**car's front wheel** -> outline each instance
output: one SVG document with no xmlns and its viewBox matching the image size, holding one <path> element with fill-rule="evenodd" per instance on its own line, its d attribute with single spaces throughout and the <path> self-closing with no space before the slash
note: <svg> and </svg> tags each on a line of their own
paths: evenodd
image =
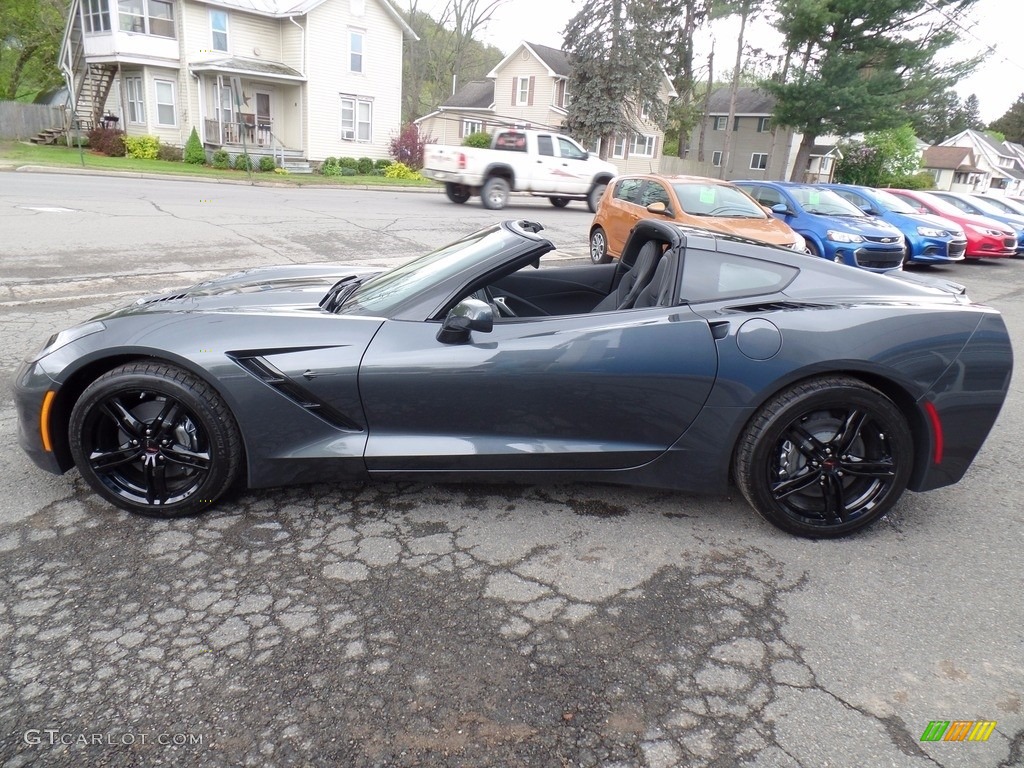
<svg viewBox="0 0 1024 768">
<path fill-rule="evenodd" d="M 485 208 L 496 210 L 502 209 L 506 206 L 510 192 L 510 187 L 508 181 L 500 177 L 492 177 L 486 181 L 481 190 L 481 199 Z"/>
<path fill-rule="evenodd" d="M 549 200 L 552 205 L 557 208 L 564 208 L 569 204 L 570 200 L 569 198 L 561 197 L 550 197 Z"/>
<path fill-rule="evenodd" d="M 240 473 L 243 450 L 239 431 L 227 406 L 211 387 L 189 373 L 172 365 L 140 362 L 123 365 L 104 374 L 86 388 L 71 412 L 69 434 L 71 451 L 80 473 L 96 492 L 116 506 L 136 514 L 168 518 L 192 515 L 205 510 L 228 490 Z"/>
<path fill-rule="evenodd" d="M 607 246 L 607 237 L 605 232 L 599 225 L 591 232 L 590 241 L 590 253 L 591 259 L 594 264 L 603 264 L 611 261 L 611 257 L 608 253 Z"/>
<path fill-rule="evenodd" d="M 834 376 L 802 382 L 776 395 L 751 419 L 738 443 L 734 458 L 734 479 L 747 501 L 768 521 L 789 533 L 812 538 L 836 538 L 866 527 L 886 513 L 906 489 L 913 461 L 913 442 L 907 422 L 897 406 L 881 392 L 856 379 Z"/>
<path fill-rule="evenodd" d="M 462 204 L 468 201 L 471 195 L 469 187 L 465 185 L 452 183 L 445 183 L 445 191 L 446 195 L 450 201 L 458 204 Z"/>
</svg>

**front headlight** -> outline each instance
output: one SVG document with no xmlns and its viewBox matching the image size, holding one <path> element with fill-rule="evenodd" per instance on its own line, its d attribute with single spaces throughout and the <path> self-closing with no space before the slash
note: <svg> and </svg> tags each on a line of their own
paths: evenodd
<svg viewBox="0 0 1024 768">
<path fill-rule="evenodd" d="M 35 363 L 68 344 L 92 334 L 105 330 L 105 325 L 100 321 L 93 321 L 64 330 L 51 336 L 38 352 L 26 360 L 30 363 Z"/>
<path fill-rule="evenodd" d="M 942 237 L 947 235 L 946 230 L 924 227 L 918 227 L 917 230 L 918 234 L 924 237 Z"/>
<path fill-rule="evenodd" d="M 834 230 L 828 230 L 826 234 L 827 239 L 835 242 L 846 243 L 856 243 L 863 242 L 864 238 L 860 235 Z"/>
</svg>

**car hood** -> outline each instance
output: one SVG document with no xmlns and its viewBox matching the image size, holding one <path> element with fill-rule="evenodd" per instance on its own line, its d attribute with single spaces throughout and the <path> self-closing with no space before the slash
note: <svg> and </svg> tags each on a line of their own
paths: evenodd
<svg viewBox="0 0 1024 768">
<path fill-rule="evenodd" d="M 699 227 L 726 234 L 733 235 L 775 245 L 790 247 L 797 239 L 796 234 L 786 225 L 779 220 L 772 217 L 764 219 L 729 217 L 687 217 L 686 223 Z"/>
<path fill-rule="evenodd" d="M 257 268 L 206 281 L 178 291 L 145 296 L 130 304 L 95 318 L 100 319 L 163 312 L 232 311 L 319 310 L 319 302 L 335 283 L 346 278 L 366 279 L 382 270 L 333 264 L 315 264 Z"/>
<path fill-rule="evenodd" d="M 812 218 L 820 221 L 830 227 L 836 227 L 855 234 L 872 237 L 900 237 L 900 232 L 896 227 L 876 217 L 831 216 L 814 214 L 806 214 Z"/>
</svg>

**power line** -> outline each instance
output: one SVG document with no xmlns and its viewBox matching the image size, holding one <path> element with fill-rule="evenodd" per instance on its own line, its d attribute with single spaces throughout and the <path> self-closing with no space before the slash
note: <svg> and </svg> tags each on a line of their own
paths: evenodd
<svg viewBox="0 0 1024 768">
<path fill-rule="evenodd" d="M 1012 60 L 1002 53 L 994 46 L 981 38 L 972 31 L 973 28 L 978 26 L 978 21 L 974 20 L 970 28 L 964 26 L 957 18 L 946 13 L 945 10 L 935 5 L 929 0 L 923 0 L 928 7 L 940 15 L 959 30 L 983 46 L 987 52 L 996 56 L 1005 63 L 1023 72 L 1024 72 L 1024 65 Z"/>
</svg>

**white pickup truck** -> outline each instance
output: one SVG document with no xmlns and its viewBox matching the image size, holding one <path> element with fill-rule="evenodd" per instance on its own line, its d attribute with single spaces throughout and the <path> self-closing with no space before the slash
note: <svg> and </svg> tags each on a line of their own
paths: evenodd
<svg viewBox="0 0 1024 768">
<path fill-rule="evenodd" d="M 506 129 L 495 131 L 490 149 L 432 144 L 425 146 L 423 176 L 444 183 L 447 196 L 453 203 L 465 203 L 472 195 L 480 195 L 482 203 L 488 209 L 504 209 L 511 191 L 525 191 L 537 196 L 546 196 L 555 207 L 564 207 L 572 200 L 585 200 L 591 212 L 595 212 L 608 181 L 619 172 L 614 165 L 594 157 L 571 138 L 553 132 L 519 129 Z"/>
</svg>

